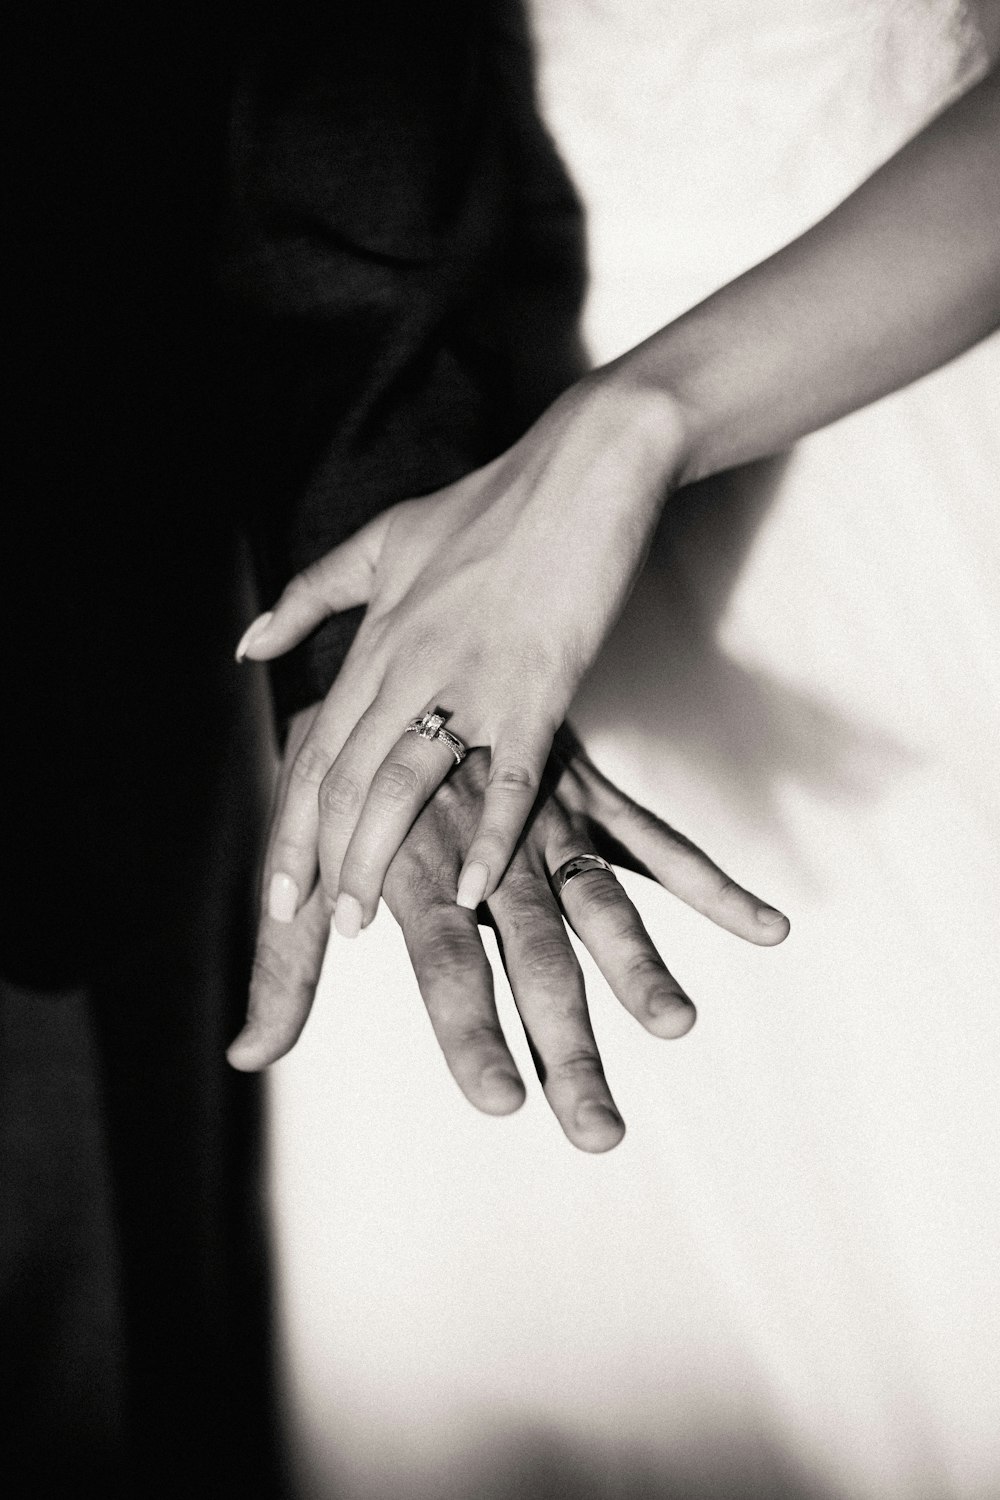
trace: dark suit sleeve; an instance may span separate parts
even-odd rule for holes
[[[287,579],[397,500],[434,490],[476,467],[505,446],[574,372],[575,321],[581,285],[577,202],[535,114],[526,37],[513,5],[376,1],[363,7],[326,7],[260,37],[237,83],[231,160],[230,217],[222,278],[232,314],[235,379],[242,419],[236,438],[243,495],[264,600],[272,601]],[[279,719],[324,696],[353,638],[361,613],[354,611],[332,619],[272,670]]]

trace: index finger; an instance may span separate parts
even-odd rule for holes
[[[289,745],[282,771],[265,864],[264,894],[269,915],[279,921],[290,922],[315,883],[319,857],[320,788],[347,735],[344,726],[354,725],[361,718],[377,687],[359,656],[354,642],[340,671],[296,751]]]

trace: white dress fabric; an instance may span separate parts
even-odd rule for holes
[[[542,1100],[509,998],[499,986],[503,1017],[530,1094],[518,1116],[487,1120],[464,1103],[440,1059],[394,924],[386,911],[358,942],[332,944],[316,1009],[298,1049],[274,1071],[274,1166],[289,1400],[307,1495],[352,1500],[988,1500],[1000,1493],[1000,1127],[998,703],[1000,699],[999,344],[994,338],[936,375],[800,444],[791,455],[722,478],[679,498],[639,587],[574,714],[594,757],[619,783],[695,838],[738,878],[790,913],[793,934],[780,950],[758,951],[713,928],[643,880],[625,879],[663,953],[700,1007],[695,1031],[672,1045],[643,1034],[585,961],[597,1037],[629,1133],[620,1149],[595,1159],[569,1148]],[[546,113],[587,204],[593,276],[586,330],[596,359],[617,353],[816,221],[985,67],[984,43],[969,11],[952,0],[536,0],[534,12]]]

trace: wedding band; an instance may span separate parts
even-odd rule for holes
[[[596,854],[585,853],[573,857],[563,863],[551,876],[555,895],[559,897],[568,882],[589,869],[596,867],[606,870],[616,879],[612,865]]]
[[[467,747],[461,739],[446,729],[444,716],[436,712],[427,712],[406,725],[404,733],[416,733],[423,739],[441,742],[454,755],[456,765],[460,765],[467,755]]]

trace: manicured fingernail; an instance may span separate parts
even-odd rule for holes
[[[775,909],[761,903],[757,910],[757,918],[763,925],[772,926],[786,922],[787,918],[780,912]]]
[[[293,921],[298,907],[299,891],[296,883],[289,875],[277,871],[271,878],[268,896],[268,913],[272,919],[282,923],[289,923]]]
[[[236,662],[241,662],[249,649],[267,629],[273,618],[273,611],[267,611],[254,620],[244,633],[237,646],[235,656]]]
[[[483,862],[475,861],[466,868],[460,880],[456,898],[458,906],[466,909],[475,910],[483,901],[489,877],[488,867]]]
[[[612,1126],[617,1130],[623,1128],[623,1123],[619,1115],[610,1107],[597,1101],[591,1100],[582,1103],[578,1108],[576,1114],[576,1124],[579,1129],[590,1130],[600,1127]]]
[[[338,933],[345,938],[356,938],[361,930],[363,919],[363,912],[360,902],[352,895],[343,891],[337,898],[334,915],[334,924]]]
[[[245,1054],[252,1046],[255,1039],[254,1027],[247,1025],[232,1041],[226,1051],[226,1055],[230,1065],[239,1068],[243,1060],[240,1054]]]

